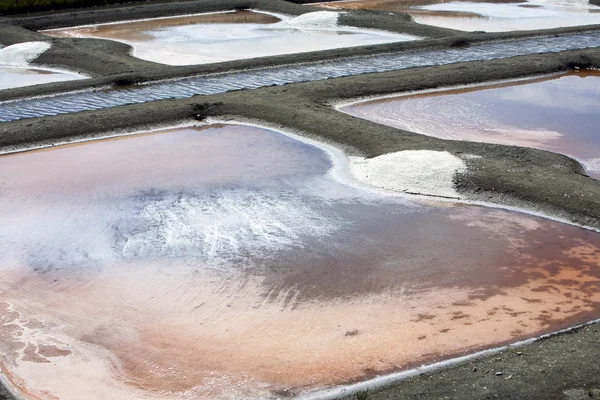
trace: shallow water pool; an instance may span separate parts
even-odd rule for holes
[[[346,175],[347,160],[337,152],[262,128],[227,124],[176,129],[0,157],[0,350],[4,379],[26,399],[245,399],[298,394],[451,357],[564,327],[600,316],[600,236],[594,232],[520,213],[444,202],[409,199],[365,188]],[[56,376],[70,376],[68,384]]]
[[[533,147],[569,155],[581,161],[592,178],[600,178],[600,112],[600,72],[574,72],[564,75],[488,86],[442,91],[389,98],[358,103],[342,107],[342,111],[355,116],[414,132],[446,139],[485,142]]]
[[[64,37],[88,37],[110,39],[128,44],[133,47],[133,55],[141,59],[171,65],[185,65],[210,63],[267,56],[305,52],[355,46],[415,40],[415,36],[338,26],[338,12],[318,12],[306,14],[295,18],[259,12],[241,11],[125,22],[51,30],[42,32],[53,36]]]
[[[50,71],[50,70],[37,69],[34,67],[20,68],[22,67],[6,67],[0,66],[0,90],[27,86],[48,83],[82,79],[83,77],[74,73]]]
[[[600,24],[600,7],[592,5],[586,0],[540,0],[522,1],[516,0],[464,1],[421,0],[417,1],[397,0],[360,0],[356,1],[339,1],[327,3],[320,3],[314,5],[334,9],[372,9],[405,12],[412,16],[415,21],[419,23],[464,31],[480,31],[493,32],[527,30],[546,29],[573,26]]]

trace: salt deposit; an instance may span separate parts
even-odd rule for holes
[[[53,82],[73,80],[82,78],[85,76],[69,72],[37,67],[32,68],[30,64],[51,47],[50,43],[44,42],[26,42],[4,47],[0,46],[0,90],[33,85]]]
[[[278,27],[289,27],[297,29],[335,29],[339,27],[338,23],[339,17],[341,13],[329,11],[320,11],[305,14],[289,19],[283,21],[277,24]]]
[[[466,172],[466,165],[461,159],[447,152],[423,150],[405,151],[390,153],[369,159],[354,157],[350,157],[351,169],[359,180],[376,187],[393,191],[417,194],[459,198],[459,194],[454,188],[453,179],[456,173]]]
[[[433,201],[423,202],[348,185],[335,179],[344,160],[326,149],[261,129],[218,125],[79,144],[0,157],[0,322],[0,357],[2,373],[26,399],[97,400],[122,399],[263,399],[362,380],[366,372],[381,374],[557,329],[570,318],[597,316],[600,238],[576,227],[505,211]],[[437,182],[433,191],[449,194],[453,172],[465,170],[461,160],[444,152],[406,151],[362,161],[362,167],[385,167],[383,184],[394,189],[407,174],[412,174],[420,191],[430,178]],[[56,376],[72,376],[67,384]]]
[[[24,43],[20,43],[5,47],[0,49],[0,66],[24,67],[28,66],[32,62],[51,47],[51,44],[46,42],[26,42]]]

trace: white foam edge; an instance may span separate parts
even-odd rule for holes
[[[426,364],[422,366],[399,372],[385,375],[353,384],[341,386],[329,389],[319,390],[295,397],[298,400],[337,400],[341,397],[345,397],[354,395],[358,392],[369,390],[376,390],[395,383],[420,375],[433,373],[440,370],[446,369],[452,366],[500,353],[504,351],[520,348],[542,340],[554,337],[577,330],[592,325],[600,323],[600,318],[567,328],[555,331],[528,339],[458,357],[430,364]]]

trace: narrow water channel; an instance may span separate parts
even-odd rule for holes
[[[351,179],[339,179],[348,161],[338,153],[259,127],[218,125],[178,129],[0,157],[0,357],[3,374],[26,399],[246,399],[292,395],[427,363],[551,331],[600,316],[600,234],[521,213],[448,203],[417,201],[376,192],[354,184]]]
[[[600,46],[600,32],[589,32],[580,34],[535,38],[479,44],[464,48],[385,54],[336,60],[322,61],[304,64],[207,75],[170,82],[143,85],[125,89],[113,89],[83,93],[67,94],[43,98],[4,102],[0,103],[0,123],[28,118],[41,117],[90,110],[95,110],[129,104],[136,104],[171,98],[187,98],[197,95],[205,95],[223,93],[227,91],[326,79],[367,73],[399,70],[414,67],[451,64],[459,62],[496,59],[514,56],[595,47]]]

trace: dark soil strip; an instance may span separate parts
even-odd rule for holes
[[[8,391],[8,390],[1,385],[0,386],[0,400],[14,400],[14,398]]]

